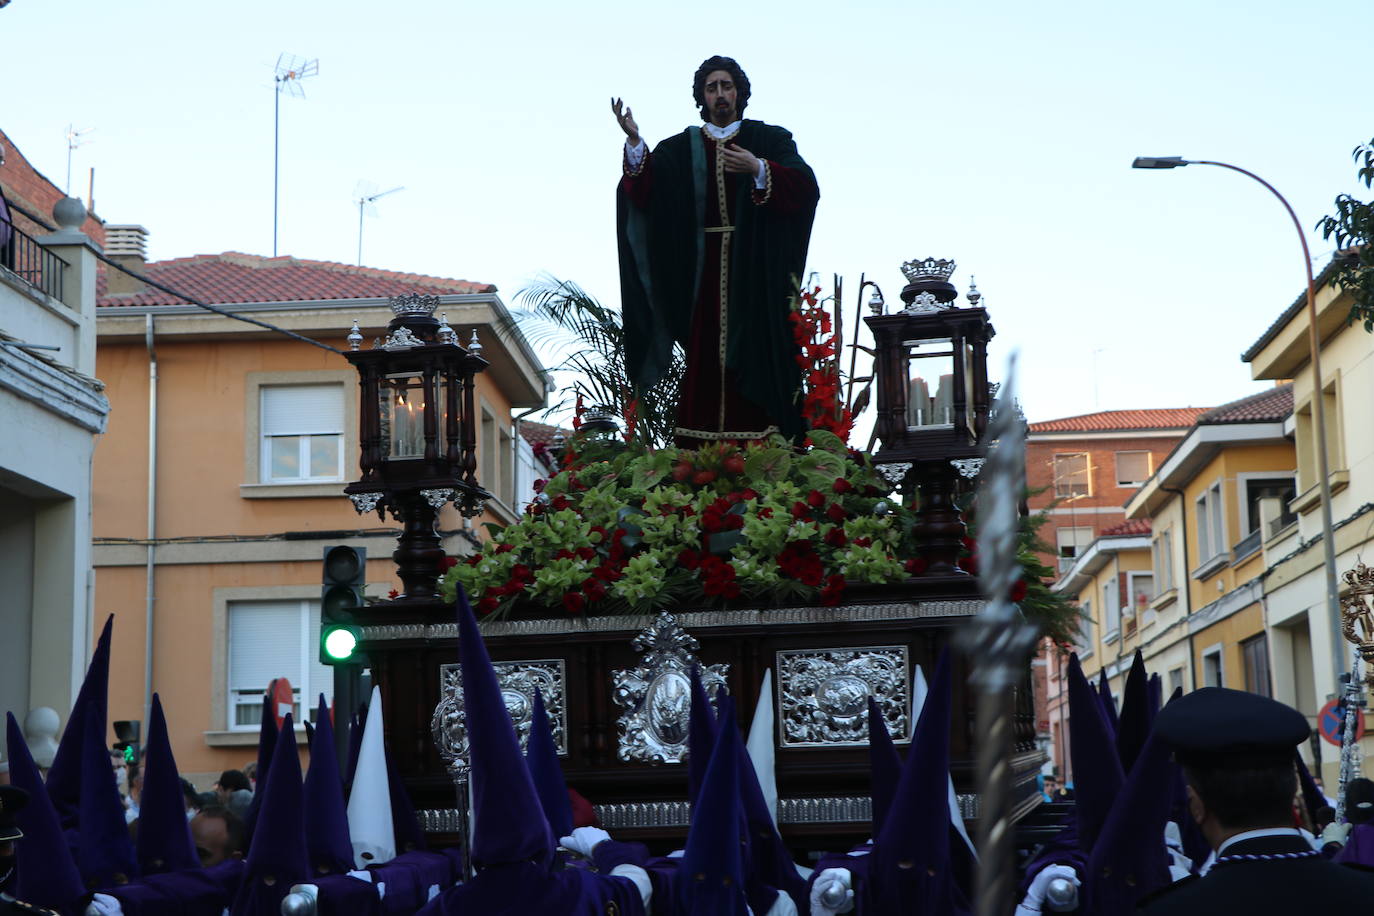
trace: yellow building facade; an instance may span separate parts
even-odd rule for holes
[[[392,557],[399,524],[357,514],[342,487],[358,476],[358,376],[341,354],[187,305],[147,304],[136,294],[104,297],[98,312],[97,365],[112,405],[111,422],[94,464],[95,614],[97,629],[111,612],[115,617],[110,687],[110,719],[144,719],[148,693],[160,693],[180,770],[204,786],[225,769],[241,767],[255,756],[262,695],[271,678],[286,676],[296,690],[297,716],[334,692],[332,670],[317,661],[323,553],[338,544],[367,550],[367,595],[380,599],[399,586]],[[426,289],[426,279],[359,269],[334,279],[376,291],[381,273],[398,296],[408,287],[438,294],[449,321],[467,342],[475,330],[492,367],[477,377],[479,478],[496,496],[483,517],[464,521],[450,505],[442,511],[438,525],[449,556],[463,555],[476,546],[483,521],[510,523],[517,515],[512,411],[544,404],[543,368],[522,339],[496,333],[505,311],[492,289],[451,280],[457,291]],[[322,298],[261,304],[225,307],[342,350],[354,319],[368,341],[382,335],[391,315],[384,295],[339,300]],[[208,301],[216,288],[197,290],[198,274],[182,274],[171,282]],[[297,279],[305,294],[320,271],[311,269]],[[292,271],[290,264],[250,269]]]

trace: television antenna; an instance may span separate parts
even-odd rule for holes
[[[279,122],[280,100],[283,93],[287,93],[297,98],[305,98],[301,80],[319,74],[318,59],[307,60],[282,52],[277,61],[274,74],[274,182],[273,205],[273,238],[272,255],[276,258],[278,251],[279,173]]]
[[[69,124],[65,134],[67,141],[67,165],[66,194],[70,197],[71,171],[74,151],[88,141],[81,141],[83,136],[91,132],[94,128],[75,129],[73,124]]]
[[[357,264],[361,267],[362,257],[362,244],[364,216],[377,217],[379,214],[374,202],[381,198],[405,189],[402,185],[385,191],[378,191],[378,187],[375,183],[365,180],[359,180],[355,186],[353,198],[359,209],[358,247]]]

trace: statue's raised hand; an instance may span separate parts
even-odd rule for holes
[[[631,147],[637,146],[640,142],[639,130],[629,107],[625,106],[620,98],[612,98],[611,103],[612,109],[618,123],[626,135]]]

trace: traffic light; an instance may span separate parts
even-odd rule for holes
[[[363,605],[366,568],[366,549],[335,545],[325,551],[323,565],[319,661],[326,665],[346,664],[353,661],[359,632],[354,622],[353,610]]]
[[[113,727],[117,740],[112,746],[114,750],[122,752],[126,765],[132,767],[139,763],[141,752],[140,740],[141,726],[141,720],[118,720],[113,722]]]

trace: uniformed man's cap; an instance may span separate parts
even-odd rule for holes
[[[1259,695],[1227,688],[1207,687],[1182,696],[1166,705],[1158,714],[1154,726],[1159,736],[1173,748],[1180,763],[1216,767],[1262,767],[1290,762],[1295,748],[1311,734],[1307,718],[1291,707]]]
[[[16,786],[6,784],[0,786],[0,842],[6,842],[20,838],[24,835],[17,825],[17,815],[29,802],[29,793],[25,790]]]

